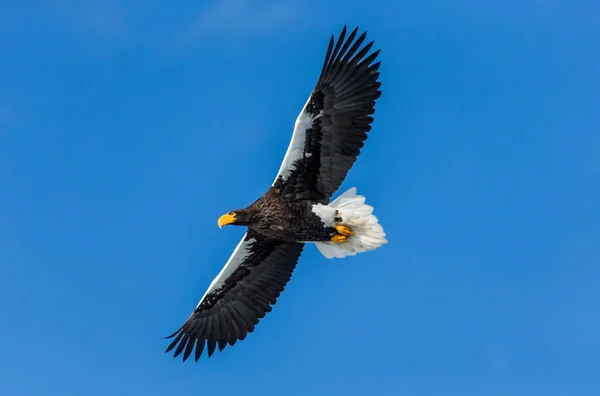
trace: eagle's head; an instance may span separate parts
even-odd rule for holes
[[[221,228],[226,225],[231,225],[248,226],[252,223],[253,217],[253,212],[248,209],[237,209],[230,212],[219,217],[218,222],[218,226]]]

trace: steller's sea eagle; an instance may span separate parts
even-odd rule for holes
[[[331,37],[319,79],[297,119],[291,140],[282,164],[272,185],[263,196],[246,208],[231,211],[218,219],[219,227],[230,224],[248,227],[246,233],[221,271],[210,285],[193,312],[182,326],[168,338],[174,338],[165,352],[175,349],[174,358],[183,353],[184,362],[194,349],[196,362],[206,347],[209,358],[217,347],[221,350],[245,338],[265,314],[270,311],[289,280],[306,243],[313,243],[326,258],[341,258],[376,249],[387,242],[382,228],[364,197],[356,194],[356,188],[351,188],[329,204],[330,199],[343,181],[358,156],[370,130],[375,101],[381,95],[378,69],[381,62],[374,63],[380,50],[368,54],[374,42],[364,45],[366,32],[357,37],[358,27],[346,37],[346,26],[336,41]]]

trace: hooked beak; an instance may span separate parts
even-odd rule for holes
[[[231,223],[235,222],[236,219],[235,214],[227,213],[229,214],[222,215],[218,220],[218,224],[219,228],[221,228],[225,225],[231,224]]]

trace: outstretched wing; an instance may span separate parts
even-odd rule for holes
[[[358,156],[370,129],[376,100],[380,95],[379,62],[373,64],[379,53],[378,50],[367,56],[374,42],[361,47],[366,37],[366,32],[357,38],[358,27],[346,38],[345,26],[337,42],[331,37],[321,74],[313,91],[297,119],[291,141],[273,186],[286,196],[298,199],[309,199],[326,203],[341,184]]]
[[[175,346],[174,358],[183,353],[184,361],[190,356],[195,346],[195,361],[199,359],[205,347],[210,358],[217,346],[221,352],[227,344],[234,345],[237,340],[243,340],[248,333],[252,332],[259,320],[269,312],[290,278],[304,247],[303,243],[287,242],[267,238],[250,230],[245,235],[220,273],[213,281],[193,312],[183,325],[173,334],[166,338],[174,338],[165,352],[170,352]]]

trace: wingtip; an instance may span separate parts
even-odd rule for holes
[[[173,341],[175,342],[173,342],[166,348],[165,353],[169,353],[177,344],[177,342]]]
[[[179,329],[170,335],[168,336],[163,337],[163,339],[168,339],[172,338],[178,334],[182,329],[182,327],[179,328]]]
[[[208,357],[210,358],[213,354],[215,351],[217,345],[217,341],[213,339],[212,339],[208,341]]]

